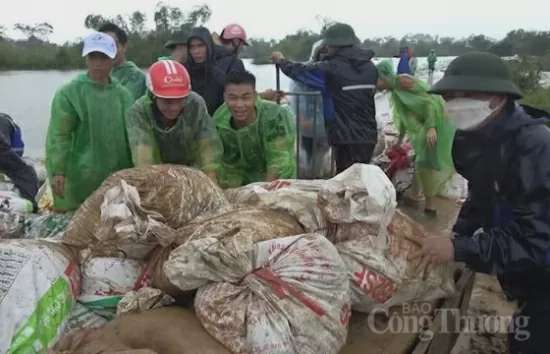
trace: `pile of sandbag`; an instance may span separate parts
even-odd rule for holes
[[[182,290],[171,283],[167,278],[164,272],[164,264],[175,247],[192,240],[207,238],[226,239],[230,237],[237,237],[248,240],[251,244],[270,239],[292,235],[302,234],[304,230],[292,216],[268,209],[245,207],[229,211],[217,216],[201,219],[178,229],[176,242],[167,247],[158,247],[151,255],[139,280],[140,286],[150,286],[157,288],[174,297],[182,296]]]
[[[79,269],[74,256],[69,249],[62,245],[45,241],[19,240],[0,241],[0,353],[37,353],[48,348],[58,337],[63,331],[68,321],[80,289],[80,278]]]
[[[234,353],[337,353],[345,343],[350,312],[349,285],[345,267],[335,247],[321,234],[309,234],[275,239],[256,243],[245,235],[235,234],[221,238],[209,237],[192,240],[173,251],[163,268],[170,282],[183,290],[199,289],[195,299],[195,310],[205,329]]]
[[[63,237],[64,243],[82,250],[82,259],[92,256],[126,257],[143,260],[158,244],[166,246],[172,243],[176,236],[174,231],[200,216],[213,215],[224,211],[230,207],[219,188],[200,171],[182,166],[168,165],[157,165],[134,168],[117,172],[108,178],[81,206],[76,212]]]
[[[121,171],[111,176],[75,213],[62,237],[63,246],[43,241],[0,242],[0,266],[16,269],[32,266],[30,271],[14,271],[15,286],[5,287],[10,303],[0,302],[0,317],[16,318],[8,324],[0,320],[0,350],[36,352],[48,348],[63,333],[67,334],[50,353],[183,353],[187,352],[226,353],[222,345],[234,353],[337,353],[345,343],[352,308],[367,312],[379,306],[390,306],[448,296],[454,292],[453,270],[443,266],[420,271],[406,257],[419,246],[412,241],[428,235],[420,225],[396,210],[395,189],[381,169],[376,166],[357,164],[330,180],[285,180],[250,185],[223,193],[203,172],[181,166],[163,165],[142,167]],[[41,288],[19,299],[12,291],[36,284]],[[60,286],[59,303],[41,299],[55,286]],[[37,317],[39,322],[53,314],[57,317],[38,327],[33,317],[39,309],[49,315]],[[196,314],[166,305],[185,304],[192,300]],[[43,269],[46,275],[37,281]]]
[[[255,183],[240,188],[227,190],[225,194],[229,201],[236,204],[241,204],[267,208],[283,212],[295,217],[307,232],[321,232],[335,243],[348,239],[373,233],[377,235],[389,224],[396,206],[395,190],[382,170],[376,166],[371,165],[356,164],[330,180],[281,180],[270,183]],[[351,225],[358,225],[352,229],[361,233],[357,236],[349,233]]]
[[[227,198],[232,202],[270,208],[285,212],[296,217],[308,232],[318,229],[323,230],[324,235],[335,244],[348,269],[354,309],[367,312],[378,306],[391,306],[413,301],[426,301],[452,295],[455,289],[454,284],[453,269],[447,266],[438,266],[426,273],[416,271],[415,264],[407,260],[407,255],[418,247],[410,238],[426,237],[427,233],[420,225],[400,212],[396,212],[395,191],[391,182],[379,167],[372,165],[357,164],[332,179],[327,181],[301,181],[287,180],[270,183],[259,183],[226,191]]]

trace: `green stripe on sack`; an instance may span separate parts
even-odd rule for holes
[[[118,304],[121,300],[123,296],[107,296],[103,297],[99,296],[97,297],[93,297],[93,299],[87,298],[81,298],[79,302],[88,309],[98,315],[110,321],[116,317],[116,313]]]
[[[74,304],[74,301],[68,281],[64,277],[59,277],[41,298],[38,303],[34,311],[18,330],[13,338],[7,354],[32,354],[39,353],[45,349],[57,338],[60,328],[64,321],[68,318]]]

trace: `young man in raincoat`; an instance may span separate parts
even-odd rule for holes
[[[145,75],[141,69],[137,67],[135,63],[126,59],[126,54],[128,43],[128,38],[126,32],[116,25],[112,23],[107,23],[102,25],[99,31],[110,36],[115,40],[117,47],[117,54],[114,61],[114,66],[111,75],[119,81],[125,88],[129,90],[135,101],[146,93],[146,80]]]
[[[409,75],[396,75],[393,70],[393,65],[390,60],[386,60],[377,65],[379,73],[379,88],[388,90],[391,94],[390,100],[394,125],[398,129],[400,136],[398,144],[402,142],[403,137],[407,135],[413,147],[415,154],[415,164],[416,178],[421,188],[425,198],[425,212],[429,215],[436,216],[434,201],[435,196],[442,190],[445,184],[451,177],[454,171],[451,153],[454,135],[454,128],[444,115],[443,98],[428,93],[429,87],[420,80]],[[416,190],[414,198],[421,199],[420,191]],[[405,80],[407,88],[403,87],[401,82]]]
[[[214,44],[210,33],[208,29],[204,27],[197,27],[192,30],[187,43],[189,54],[188,60],[185,65],[191,78],[191,83],[194,92],[198,93],[205,101],[210,115],[213,115],[217,108],[223,104],[223,95],[225,76],[226,73],[218,66],[215,57]]]
[[[82,55],[86,58],[87,72],[79,75],[73,80],[58,90],[53,98],[50,122],[47,135],[46,148],[46,166],[54,197],[54,208],[61,211],[75,210],[91,193],[95,191],[108,176],[115,172],[132,166],[124,120],[125,115],[133,100],[128,90],[110,76],[117,50],[115,41],[109,36],[103,33],[94,33],[85,38]]]
[[[271,102],[259,99],[255,86],[255,76],[248,72],[233,72],[227,75],[224,93],[225,103],[216,112],[214,116],[215,122],[223,144],[223,152],[222,167],[220,171],[220,185],[225,188],[237,187],[254,182],[271,181],[278,179],[296,178],[295,131],[293,124],[294,118],[289,110]]]
[[[191,87],[189,75],[185,67],[176,61],[168,60],[160,60],[151,66],[149,70],[149,93],[136,101],[128,112],[126,121],[133,161],[136,166],[167,163],[184,165],[199,168],[215,181],[217,177],[216,173],[219,167],[222,151],[222,145],[217,133],[213,119],[208,113],[204,100],[196,93],[191,91]]]
[[[548,353],[550,346],[548,327],[550,320],[550,130],[545,124],[546,119],[534,116],[530,109],[515,103],[522,97],[505,62],[491,53],[471,52],[458,57],[450,63],[443,78],[432,87],[432,92],[444,96],[447,115],[455,124],[457,131],[453,147],[453,158],[457,171],[469,181],[469,195],[460,212],[453,230],[454,237],[440,235],[417,240],[422,247],[412,258],[422,259],[421,266],[428,263],[439,264],[454,261],[463,262],[475,271],[496,275],[507,298],[517,301],[518,311],[509,325],[509,353],[514,354]]]

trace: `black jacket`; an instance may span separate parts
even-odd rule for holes
[[[284,60],[279,64],[281,69],[286,75],[295,80],[306,72],[321,72],[324,76],[327,88],[333,99],[335,111],[335,119],[326,125],[330,143],[334,145],[339,144],[361,144],[370,143],[375,144],[377,140],[377,128],[374,96],[378,75],[377,69],[371,61],[374,52],[354,47],[346,47],[341,49],[334,55],[323,61],[309,64],[295,63]],[[358,85],[368,85],[368,88],[356,89]]]
[[[469,196],[461,210],[454,229],[457,235],[453,241],[456,260],[465,262],[476,271],[497,275],[505,292],[509,297],[525,301],[541,301],[550,304],[550,129],[544,125],[545,118],[535,119],[521,107],[510,104],[503,115],[476,132],[457,132],[453,148],[453,157],[457,171],[469,181]]]
[[[232,72],[242,72],[246,70],[242,61],[236,54],[222,46],[215,46],[215,52],[216,66],[219,70],[225,74]]]
[[[37,205],[35,199],[39,186],[38,179],[34,168],[25,163],[19,155],[12,151],[8,138],[2,133],[0,133],[0,172],[8,176],[12,182],[19,191],[22,197],[32,202],[34,210],[35,212],[37,209]]]
[[[202,96],[206,103],[210,115],[213,115],[217,108],[223,104],[223,96],[225,77],[225,73],[219,69],[216,65],[214,46],[209,30],[203,27],[196,27],[192,32],[188,39],[188,47],[189,49],[191,40],[195,38],[200,40],[206,44],[207,48],[207,60],[203,63],[195,63],[190,54],[185,65],[191,77],[191,84],[192,90]]]

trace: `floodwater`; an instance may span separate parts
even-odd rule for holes
[[[26,144],[26,155],[36,158],[44,157],[45,140],[50,116],[50,103],[57,89],[75,77],[81,71],[55,71],[0,71],[0,112],[6,113],[12,116],[22,128],[24,140]],[[246,68],[256,75],[258,92],[269,88],[276,89],[275,65],[253,65],[250,60],[244,60]],[[379,95],[377,101],[378,117],[383,120],[389,120],[389,107],[385,95]],[[427,79],[427,64],[425,58],[419,58],[419,77]],[[442,75],[442,71],[452,58],[440,58],[436,79]],[[281,73],[281,90],[288,90],[291,80]]]

